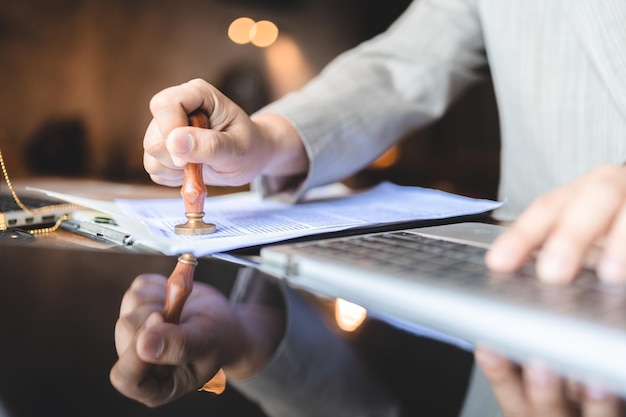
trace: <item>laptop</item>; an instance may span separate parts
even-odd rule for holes
[[[71,212],[77,206],[45,196],[20,195],[19,199],[28,210],[21,208],[10,193],[0,193],[0,231],[19,228],[28,229],[33,229],[51,226],[62,216]]]
[[[372,314],[385,316],[427,328],[466,342],[470,347],[479,344],[495,350],[521,363],[538,362],[565,376],[587,383],[597,384],[626,398],[626,287],[612,287],[599,283],[591,270],[583,270],[572,285],[558,286],[541,283],[536,277],[532,261],[513,274],[498,274],[488,271],[483,261],[486,250],[496,237],[506,229],[502,226],[481,223],[467,222],[453,224],[326,239],[317,241],[267,246],[260,251],[260,268],[285,280],[293,286],[307,289],[325,297],[342,298],[365,307]]]

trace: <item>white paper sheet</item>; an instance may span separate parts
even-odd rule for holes
[[[132,236],[134,242],[154,249],[168,255],[190,252],[200,256],[305,236],[360,227],[384,225],[410,221],[439,219],[483,213],[499,207],[502,203],[488,200],[474,199],[425,188],[401,186],[390,183],[383,183],[366,191],[338,198],[324,198],[325,193],[318,190],[313,198],[294,205],[261,198],[257,193],[247,192],[207,198],[204,206],[205,214],[204,221],[217,224],[217,230],[214,234],[199,236],[175,235],[174,226],[186,222],[184,205],[182,199],[117,200],[113,202],[89,199],[43,190],[48,195],[109,214],[126,231]]]

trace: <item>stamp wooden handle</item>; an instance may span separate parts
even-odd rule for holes
[[[204,213],[204,202],[207,195],[206,185],[204,183],[202,171],[202,164],[198,163],[188,163],[184,168],[184,177],[181,191],[181,195],[185,205],[185,209],[187,213]],[[207,129],[210,127],[208,115],[199,109],[192,112],[189,116],[189,125]]]
[[[183,307],[193,287],[193,276],[197,261],[194,255],[190,254],[183,254],[178,259],[178,261],[166,284],[166,297],[164,307],[162,313],[166,322],[175,324],[179,323]],[[156,365],[153,370],[154,374],[161,378],[167,377],[171,372],[171,367],[164,365]]]
[[[175,324],[179,323],[183,307],[193,287],[193,277],[197,261],[194,255],[186,253],[179,257],[175,268],[167,281],[166,292],[166,298],[163,310],[163,315],[166,322]],[[226,377],[223,370],[219,369],[217,373],[199,389],[201,390],[217,394],[223,393],[226,386]],[[161,378],[167,377],[171,371],[171,367],[162,365],[157,365],[152,372]]]
[[[165,306],[164,304],[163,314],[165,321],[169,323],[178,324],[180,320],[180,316],[185,302],[192,290],[193,286],[193,277],[195,268],[197,264],[196,258],[190,254],[184,254],[179,257],[175,268],[167,281]]]
[[[183,199],[185,207],[185,211],[188,213],[204,213],[204,204],[207,193],[206,185],[204,185],[202,173],[202,164],[198,163],[188,163],[184,168],[184,178],[181,190],[181,195]]]

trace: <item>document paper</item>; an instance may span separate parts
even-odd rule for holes
[[[256,192],[247,192],[207,198],[204,207],[205,211],[204,222],[217,224],[217,231],[211,235],[187,236],[175,234],[174,225],[186,222],[185,210],[182,198],[162,199],[120,199],[113,202],[90,199],[43,190],[48,195],[108,214],[117,222],[119,226],[131,235],[134,242],[170,255],[188,252],[201,256],[300,237],[361,227],[387,225],[412,221],[440,219],[483,213],[499,207],[502,203],[489,200],[475,199],[426,188],[398,185],[385,182],[368,190],[339,197],[326,197],[322,189],[301,203],[291,204],[263,198]]]

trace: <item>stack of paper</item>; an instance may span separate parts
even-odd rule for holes
[[[206,198],[204,221],[217,224],[217,231],[211,235],[193,236],[175,235],[174,226],[186,222],[185,210],[182,198],[102,201],[43,190],[48,195],[108,214],[131,237],[133,242],[156,250],[168,255],[190,252],[200,256],[300,237],[361,227],[386,225],[423,220],[444,219],[453,217],[485,213],[498,207],[503,203],[465,197],[425,188],[401,186],[390,183],[383,183],[369,190],[340,197],[328,197],[324,190],[313,193],[301,203],[289,204],[261,198],[255,191]]]

